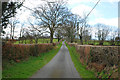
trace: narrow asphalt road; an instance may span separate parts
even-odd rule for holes
[[[32,76],[31,78],[80,78],[79,74],[76,70],[70,56],[68,49],[65,44],[63,41],[61,49],[59,51],[53,59],[47,64]]]

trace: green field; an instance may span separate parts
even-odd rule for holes
[[[38,39],[38,44],[43,43],[50,43],[50,39]],[[25,40],[22,41],[22,40],[18,41],[17,41],[13,44],[19,44],[19,43],[25,44]],[[26,40],[26,44],[31,44],[31,41],[30,40]],[[58,41],[58,39],[53,39],[53,43],[59,42]],[[33,45],[35,42],[35,40],[32,40]],[[23,42],[24,43],[22,43],[22,42]]]
[[[86,42],[85,41],[83,41],[83,44],[89,45],[88,44],[99,45],[99,41],[90,40]],[[110,41],[104,41],[103,45],[106,45],[106,46],[111,45],[111,42]],[[75,40],[75,43],[80,43],[80,40],[77,39]],[[119,44],[120,45],[120,42],[119,43],[118,42],[115,42],[115,45],[118,45]],[[117,43],[118,43],[118,44]]]
[[[90,70],[87,70],[85,65],[82,65],[79,59],[79,56],[81,55],[77,54],[75,47],[70,47],[66,42],[66,45],[70,53],[70,55],[74,64],[74,65],[76,68],[76,69],[79,73],[82,79],[83,78],[97,78],[95,76],[95,72]]]
[[[3,73],[2,77],[5,78],[12,78],[11,80],[13,80],[13,78],[27,78],[31,77],[32,75],[46,64],[57,54],[62,44],[61,42],[59,45],[55,47],[55,49],[50,50],[50,51],[45,53],[41,53],[41,58],[40,56],[38,57],[32,57],[32,56],[27,60],[22,61],[19,63],[17,63],[13,61],[3,61],[3,71],[2,75]]]

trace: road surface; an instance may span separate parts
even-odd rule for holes
[[[76,70],[70,56],[68,49],[65,44],[63,41],[61,49],[59,51],[53,59],[47,64],[32,76],[31,78],[80,78],[79,74]]]

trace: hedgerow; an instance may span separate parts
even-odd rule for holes
[[[28,45],[20,44],[16,44],[6,43],[6,44],[2,46],[2,58],[5,59],[17,61],[22,60],[29,58],[29,56],[40,56],[40,54],[48,51],[54,48],[55,44],[54,45],[49,43],[47,44],[26,44]]]

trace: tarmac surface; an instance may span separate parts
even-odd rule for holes
[[[70,56],[68,49],[65,44],[63,41],[61,49],[59,51],[52,60],[48,63],[42,68],[31,77],[32,78],[80,78],[79,74],[74,66],[74,65]]]

